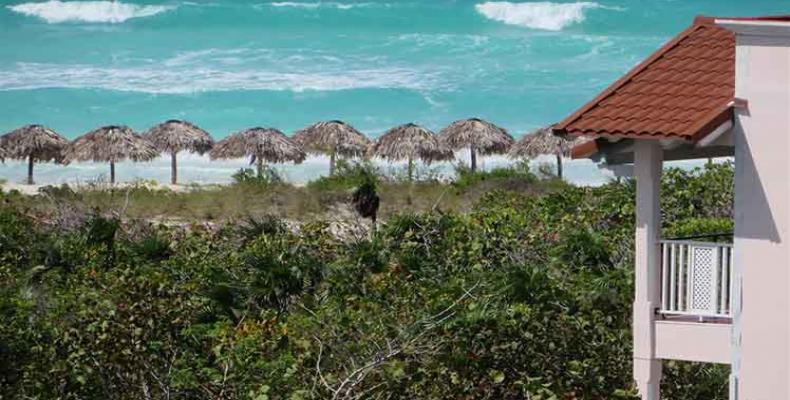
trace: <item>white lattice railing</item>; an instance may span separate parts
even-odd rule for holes
[[[732,245],[724,243],[712,243],[676,240],[661,240],[661,314],[726,318],[730,317],[731,302],[732,252]]]

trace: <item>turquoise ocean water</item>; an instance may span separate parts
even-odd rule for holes
[[[64,1],[31,2],[2,0],[0,16],[0,133],[27,123],[44,123],[71,139],[104,124],[126,124],[139,131],[171,117],[191,120],[219,138],[244,127],[274,126],[288,133],[319,120],[343,119],[374,138],[393,125],[414,121],[437,131],[455,119],[478,116],[502,125],[516,136],[566,116],[687,25],[698,14],[733,16],[790,13],[790,1],[747,0],[606,0],[575,2],[487,2],[479,0],[361,0],[270,2],[263,0],[152,1],[148,2]],[[241,160],[213,163],[196,156],[182,156],[182,180],[225,182],[234,170],[246,164]],[[106,166],[87,163],[65,167],[41,165],[36,170],[39,183],[94,179],[106,172]],[[169,164],[165,159],[148,164],[118,166],[121,180],[140,178],[167,180]],[[282,169],[291,180],[305,180],[325,171],[325,158],[312,158],[302,165]],[[597,183],[607,178],[588,162],[575,162],[568,169],[569,178],[580,183]],[[21,163],[9,162],[0,166],[0,178],[21,182],[26,171]],[[490,158],[485,166],[504,162],[502,158]]]

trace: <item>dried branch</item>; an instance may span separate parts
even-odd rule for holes
[[[359,392],[359,387],[370,374],[376,371],[390,360],[408,352],[420,355],[434,353],[440,347],[439,343],[428,344],[422,343],[425,336],[451,318],[456,314],[455,309],[467,298],[474,297],[473,293],[480,283],[480,281],[468,288],[463,288],[463,293],[448,306],[434,314],[416,321],[406,329],[402,329],[396,338],[385,338],[381,341],[374,341],[368,346],[377,349],[362,363],[358,364],[355,358],[349,354],[346,362],[340,364],[340,368],[344,370],[344,377],[340,378],[334,385],[328,381],[321,367],[324,354],[324,343],[320,338],[314,337],[320,347],[315,366],[317,379],[331,395],[332,400],[342,400],[366,398],[385,383],[380,383]]]

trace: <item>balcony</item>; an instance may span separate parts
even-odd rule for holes
[[[660,240],[660,271],[659,306],[654,324],[655,334],[655,355],[658,359],[709,362],[727,364],[731,362],[731,325],[733,261],[733,245],[726,243],[715,243],[690,240]]]
[[[661,264],[661,286],[660,291],[661,299],[659,313],[664,319],[670,319],[701,322],[712,322],[729,323],[731,319],[731,302],[733,267],[733,245],[726,243],[715,243],[686,240],[661,240],[660,244]]]

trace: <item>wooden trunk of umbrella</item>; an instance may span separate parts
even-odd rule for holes
[[[470,151],[470,166],[471,172],[475,172],[477,169],[477,154],[476,149],[474,145],[470,145],[469,147]]]

